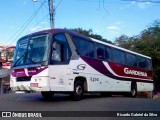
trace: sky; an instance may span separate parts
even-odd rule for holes
[[[132,36],[140,34],[141,32],[152,24],[154,20],[160,19],[160,0],[54,0],[55,14],[55,28],[82,28],[87,30],[92,29],[93,33],[101,35],[104,38],[113,42],[119,36],[124,34],[131,37]],[[0,44],[9,45],[15,45],[18,39],[23,36],[34,32],[50,28],[49,16],[48,5],[48,0],[0,0]]]

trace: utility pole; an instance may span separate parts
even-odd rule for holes
[[[48,0],[49,11],[50,17],[50,21],[51,29],[54,29],[54,19],[55,11],[53,3],[53,0]]]

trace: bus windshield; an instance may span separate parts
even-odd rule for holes
[[[20,39],[18,43],[17,44],[14,58],[13,63],[13,67],[19,66],[26,65],[34,64],[43,62],[48,60],[48,55],[49,51],[48,53],[49,47],[49,35],[44,34],[46,35],[41,35],[31,36],[27,38]]]

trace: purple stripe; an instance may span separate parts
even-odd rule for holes
[[[28,75],[30,76],[37,75],[38,74],[48,68],[46,67],[42,68],[38,68],[40,69],[36,68],[28,68]]]
[[[142,82],[153,83],[153,81],[143,80],[139,79],[125,78],[118,77],[112,74],[106,67],[101,60],[97,60],[85,57],[81,57],[86,63],[99,72],[104,75],[108,77],[112,78],[116,80],[127,81],[131,81]]]

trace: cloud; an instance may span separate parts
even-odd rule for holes
[[[132,7],[138,7],[140,9],[145,9],[152,6],[152,3],[148,1],[149,2],[137,1],[139,2],[133,1],[130,2],[130,3],[125,6],[120,8],[120,10],[122,10]]]
[[[41,24],[48,24],[48,22],[42,21]]]
[[[26,2],[28,1],[24,0],[23,1],[22,5],[24,6],[28,3]]]
[[[100,30],[96,29],[97,30],[93,30],[94,33],[100,33]]]
[[[33,32],[41,30],[41,26],[35,26],[30,28],[30,32]]]
[[[43,30],[50,29],[50,27],[46,26],[47,27],[38,26],[34,26],[32,27],[31,27],[29,31],[31,32],[35,32]]]
[[[117,21],[115,22],[111,25],[106,27],[108,31],[109,30],[111,32],[120,32],[123,27],[124,29],[125,25],[123,21]]]
[[[137,2],[137,7],[141,9],[145,9],[151,6],[151,3],[149,2],[139,2],[138,4]]]
[[[114,23],[117,25],[123,25],[123,22],[122,21],[118,21]]]
[[[43,21],[41,22],[39,23],[41,24],[34,26],[32,26],[29,30],[30,32],[34,32],[43,30],[50,29],[50,27],[48,26],[50,26],[48,22]]]
[[[115,31],[119,30],[119,27],[117,26],[108,26],[107,29],[111,31]]]
[[[116,36],[114,37],[119,36],[122,34],[122,31],[124,27],[124,22],[120,21],[116,21],[118,22],[113,22],[115,23],[106,27],[107,31],[106,30],[107,34],[108,34],[112,36]]]

